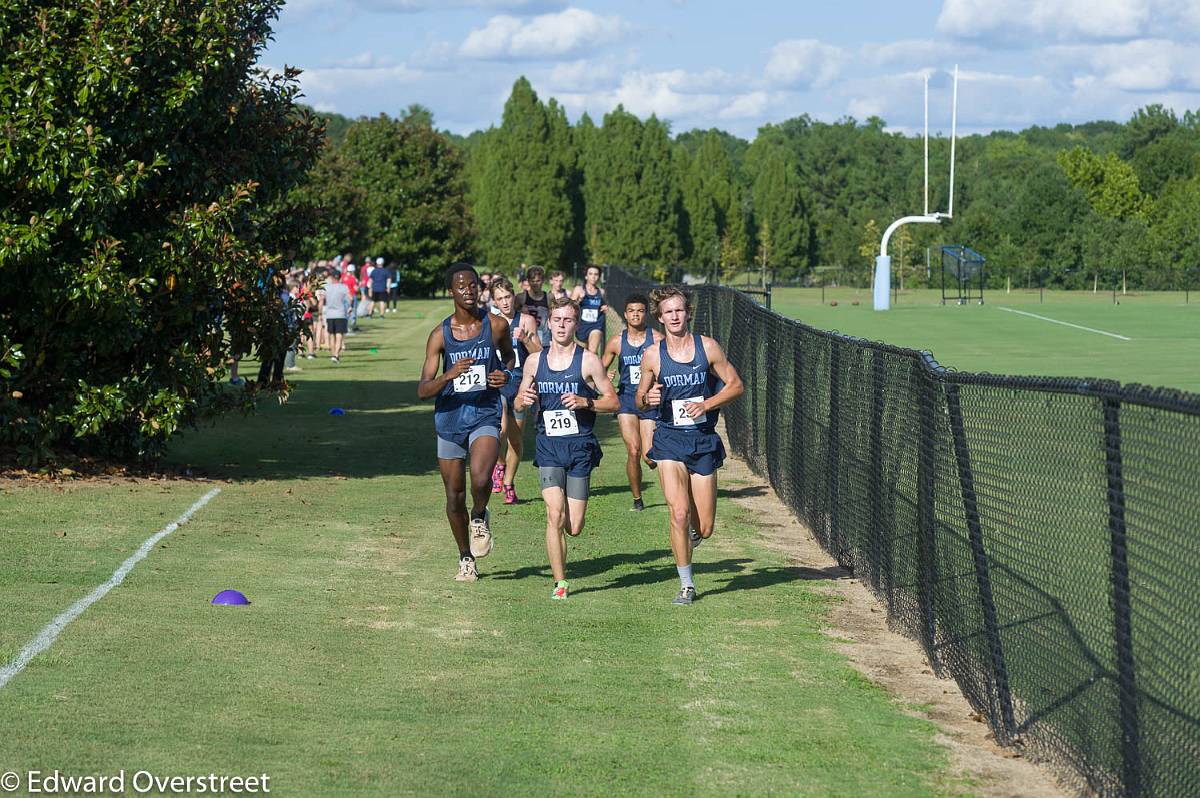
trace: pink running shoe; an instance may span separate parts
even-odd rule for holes
[[[498,463],[493,467],[492,478],[492,493],[501,493],[503,490],[503,480],[505,469],[504,464]]]
[[[517,496],[515,490],[515,485],[502,485],[504,496],[504,503],[508,505],[517,504]]]

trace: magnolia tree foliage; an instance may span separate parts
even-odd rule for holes
[[[341,140],[326,149],[307,180],[294,191],[291,199],[298,205],[314,209],[313,234],[306,239],[303,250],[309,258],[327,258],[346,251],[383,259],[399,267],[401,289],[407,293],[425,294],[439,287],[441,274],[450,263],[472,257],[475,245],[473,222],[467,207],[463,160],[460,152],[445,135],[435,130],[428,110],[414,105],[398,120],[385,115],[347,123]]]
[[[174,432],[199,418],[247,401],[219,384],[229,355],[255,346],[275,352],[293,335],[279,297],[279,271],[303,234],[304,209],[283,199],[314,161],[321,141],[320,123],[295,107],[296,74],[269,75],[254,69],[281,0],[42,0],[0,0],[0,445],[29,461],[44,460],[61,445],[118,456],[153,456]]]

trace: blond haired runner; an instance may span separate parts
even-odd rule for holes
[[[636,404],[643,410],[657,407],[656,428],[648,458],[658,463],[661,486],[669,508],[669,537],[680,580],[680,591],[673,604],[690,605],[696,596],[692,572],[692,550],[714,533],[718,470],[724,462],[725,450],[715,428],[720,408],[738,398],[745,390],[738,374],[715,339],[690,332],[691,308],[690,298],[676,287],[661,287],[650,292],[651,310],[664,327],[664,340],[646,350],[641,361],[641,375]]]
[[[551,599],[562,600],[568,597],[569,587],[566,578],[566,535],[576,536],[582,533],[590,486],[590,473],[601,460],[602,452],[593,430],[596,412],[614,412],[620,404],[598,357],[574,341],[579,318],[579,306],[570,299],[560,298],[550,302],[549,325],[552,341],[547,348],[528,357],[514,407],[519,412],[538,405],[535,459],[547,512],[546,545],[555,584]]]
[[[501,388],[501,395],[505,403],[501,429],[500,458],[492,473],[493,493],[504,492],[504,504],[515,504],[518,500],[515,488],[515,476],[523,453],[525,413],[515,409],[514,404],[526,361],[531,354],[542,350],[537,333],[537,324],[532,315],[519,313],[516,309],[516,297],[512,283],[502,276],[492,279],[492,298],[493,310],[509,324],[510,336],[515,355],[512,371],[514,380]]]

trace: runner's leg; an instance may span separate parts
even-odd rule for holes
[[[688,475],[685,466],[680,461],[659,461],[660,482],[669,512],[669,537],[672,551],[677,567],[691,566],[691,546],[687,535],[690,512],[690,495]]]
[[[465,459],[443,459],[439,458],[438,462],[446,493],[446,514],[461,557],[470,555],[470,549],[468,531],[468,517],[465,500]]]
[[[503,483],[512,486],[515,482],[515,478],[523,453],[525,419],[517,420],[514,416],[508,427],[507,452],[505,458],[505,471]]]
[[[651,419],[639,419],[641,443],[642,448],[641,452],[643,460],[652,470],[657,464],[648,457],[648,452],[652,446],[656,424],[655,420]]]
[[[489,435],[481,435],[470,444],[470,488],[472,496],[472,518],[482,518],[491,496],[491,475],[497,459],[498,451],[498,439]]]
[[[691,500],[691,508],[693,515],[693,528],[697,531],[701,538],[707,539],[713,534],[715,522],[717,491],[717,472],[708,475],[689,474]]]
[[[565,491],[558,487],[547,487],[542,490],[547,515],[546,538],[546,546],[553,577],[556,582],[565,580],[566,546],[563,530],[567,517],[567,502]]]
[[[595,329],[588,332],[587,349],[599,356],[603,345],[603,330]]]
[[[638,416],[627,413],[622,413],[617,416],[619,427],[627,452],[625,471],[634,501],[641,499],[641,490],[642,472],[640,458],[643,452]]]

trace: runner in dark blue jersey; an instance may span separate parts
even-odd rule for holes
[[[670,541],[682,586],[674,604],[690,605],[696,596],[691,567],[692,549],[713,534],[715,520],[718,468],[722,465],[726,452],[715,428],[720,408],[743,394],[742,380],[715,340],[690,332],[691,299],[676,287],[655,288],[650,295],[652,311],[665,328],[665,339],[645,351],[641,363],[641,379],[636,398],[641,409],[657,408],[656,428],[649,458],[657,462],[662,489],[670,511]]]
[[[523,373],[525,362],[532,353],[542,350],[537,331],[537,324],[532,315],[518,312],[516,308],[516,297],[513,285],[504,276],[497,276],[492,281],[492,301],[494,310],[509,324],[511,342],[514,348],[513,381],[501,388],[501,394],[505,403],[500,446],[500,460],[493,471],[492,480],[493,493],[504,492],[504,504],[516,504],[515,478],[523,452],[525,421],[525,412],[514,409],[514,402]]]
[[[576,334],[578,340],[586,345],[589,351],[599,355],[604,342],[605,323],[607,308],[605,292],[599,285],[601,270],[599,266],[589,265],[585,271],[585,282],[575,287],[570,298],[577,302],[580,308],[580,321]]]
[[[435,398],[435,420],[439,465],[447,497],[446,513],[459,551],[458,581],[475,581],[478,577],[476,558],[488,555],[493,545],[487,505],[491,495],[489,479],[497,460],[502,408],[500,389],[512,380],[511,368],[514,356],[507,322],[479,308],[480,283],[474,267],[460,262],[448,268],[445,281],[454,301],[454,313],[432,330],[427,341],[426,355],[417,391],[420,400]],[[469,517],[466,506],[466,461],[469,456],[473,505]]]
[[[555,583],[551,598],[567,599],[569,587],[566,578],[566,535],[576,536],[582,532],[589,493],[591,472],[603,456],[593,430],[596,412],[614,412],[620,403],[598,357],[575,342],[579,310],[578,305],[568,298],[551,299],[549,322],[552,341],[547,349],[529,356],[514,407],[518,412],[537,405],[537,429],[535,463],[538,468],[547,514],[546,545]]]
[[[626,297],[623,312],[626,328],[608,341],[603,354],[603,364],[610,377],[616,376],[611,367],[616,360],[620,380],[618,396],[620,402],[617,419],[627,451],[625,468],[633,499],[633,511],[644,510],[641,491],[642,471],[641,465],[643,458],[651,469],[657,465],[646,456],[652,444],[656,414],[656,410],[642,411],[636,405],[636,393],[641,377],[640,366],[644,351],[662,339],[662,334],[647,327],[649,300],[641,294],[632,294]]]

